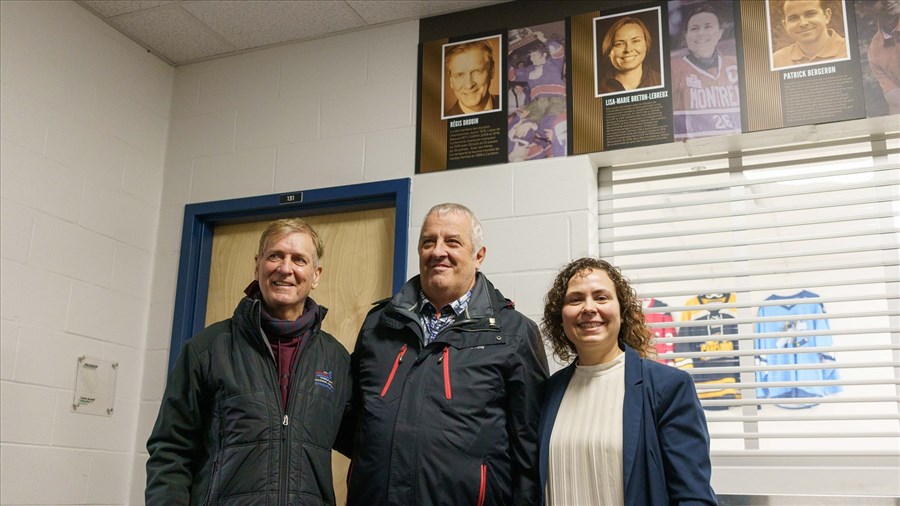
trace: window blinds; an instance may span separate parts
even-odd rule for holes
[[[877,138],[851,139],[603,168],[599,170],[599,232],[601,256],[621,268],[641,295],[659,354],[657,360],[692,373],[709,424],[713,457],[823,455],[900,457],[900,192],[900,135],[891,134]]]

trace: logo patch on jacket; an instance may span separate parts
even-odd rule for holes
[[[333,371],[315,371],[314,385],[318,387],[324,388],[331,392],[335,391],[334,390],[333,377]]]

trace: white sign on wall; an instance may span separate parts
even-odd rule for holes
[[[72,408],[74,412],[97,415],[111,416],[114,410],[114,403],[118,364],[119,363],[87,356],[78,357],[75,388]]]

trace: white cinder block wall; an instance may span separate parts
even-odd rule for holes
[[[527,314],[539,320],[543,294],[555,270],[570,258],[597,251],[595,174],[586,156],[414,175],[417,22],[398,24],[171,69],[150,56],[71,2],[15,2],[2,0],[2,346],[0,368],[2,435],[0,504],[142,504],[146,438],[153,423],[165,383],[184,204],[405,177],[413,178],[408,274],[418,272],[414,246],[423,215],[432,204],[454,200],[470,206],[484,221],[488,254],[482,270]],[[121,362],[115,414],[109,418],[70,414],[76,357],[85,353]]]
[[[1,1],[0,6],[0,206],[0,276],[2,283],[0,318],[0,504],[127,504],[129,499],[145,354],[145,344],[174,70],[72,2]],[[119,363],[114,415],[108,417],[71,412],[77,358],[85,354]]]

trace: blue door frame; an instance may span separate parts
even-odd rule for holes
[[[410,178],[392,180],[235,199],[186,205],[184,218],[169,362],[169,372],[183,344],[204,327],[211,259],[213,231],[217,224],[261,220],[289,215],[318,214],[373,208],[395,207],[395,219],[392,289],[395,294],[406,281],[406,255],[408,246]]]

